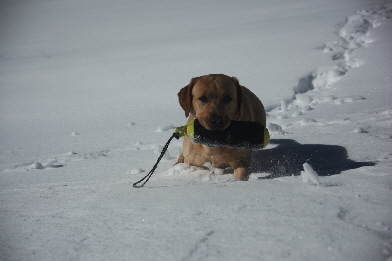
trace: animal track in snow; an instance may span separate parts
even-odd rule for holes
[[[341,40],[326,43],[322,48],[323,52],[328,52],[332,53],[331,58],[335,64],[331,66],[322,66],[305,76],[300,78],[298,84],[293,89],[295,94],[292,99],[288,100],[282,101],[281,106],[275,107],[268,111],[269,115],[277,119],[284,119],[288,117],[296,117],[301,115],[307,111],[313,110],[318,104],[332,102],[336,104],[341,104],[363,100],[366,97],[358,96],[343,97],[339,98],[329,94],[325,91],[332,88],[334,84],[338,81],[351,69],[361,66],[363,62],[352,57],[353,50],[365,47],[373,41],[369,36],[369,31],[374,28],[380,25],[382,20],[388,19],[392,17],[392,4],[387,4],[367,10],[358,11],[355,15],[348,16],[345,23],[338,32]]]
[[[168,125],[163,125],[158,127],[156,131],[157,132],[162,132],[167,131],[173,129],[175,129],[175,126],[172,124]]]
[[[37,170],[50,169],[64,167],[68,162],[73,161],[77,161],[89,159],[96,159],[100,157],[105,157],[109,154],[109,150],[103,150],[99,151],[88,153],[79,154],[75,152],[70,152],[62,154],[56,155],[50,157],[32,161],[16,165],[12,169],[7,169],[4,171],[24,171]]]
[[[122,148],[111,150],[100,150],[92,152],[82,153],[77,153],[73,151],[67,153],[56,155],[51,156],[46,158],[39,159],[16,165],[9,169],[3,171],[21,171],[40,170],[57,168],[64,167],[68,162],[95,159],[103,157],[107,157],[110,153],[118,151],[141,150],[155,150],[155,154],[159,154],[163,147],[159,145],[153,144],[149,144],[145,145],[139,142],[127,148]],[[173,159],[168,152],[164,156],[163,160],[168,160]],[[138,173],[145,172],[143,170]],[[130,172],[134,172],[133,170]]]

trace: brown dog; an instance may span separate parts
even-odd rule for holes
[[[228,76],[221,74],[212,74],[191,79],[190,84],[181,89],[178,94],[180,106],[184,109],[186,117],[190,116],[188,121],[198,119],[202,126],[209,130],[222,130],[226,128],[230,125],[231,120],[259,122],[265,126],[266,122],[266,114],[263,105],[256,95],[246,88],[240,85],[237,78]],[[184,136],[183,150],[178,159],[177,163],[184,163],[194,166],[202,166],[209,161],[214,168],[223,168],[232,167],[234,170],[234,178],[241,180],[248,180],[251,172],[251,161],[252,151],[241,149],[225,147],[209,147],[205,145],[194,143],[188,138]]]

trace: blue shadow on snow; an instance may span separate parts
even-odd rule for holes
[[[357,162],[349,159],[348,156],[347,151],[343,146],[319,144],[301,144],[291,139],[271,139],[269,143],[278,145],[273,148],[253,152],[252,163],[252,173],[258,173],[265,172],[271,175],[259,179],[268,179],[285,176],[298,175],[303,171],[303,165],[305,162],[309,163],[320,176],[327,176],[339,174],[343,171],[353,169],[359,168],[363,166],[374,166],[376,162]]]

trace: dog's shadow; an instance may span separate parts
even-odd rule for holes
[[[269,173],[269,176],[259,178],[262,179],[268,179],[285,176],[298,175],[303,171],[303,165],[305,162],[309,163],[320,176],[326,176],[338,174],[345,170],[354,169],[364,166],[374,166],[375,162],[358,162],[348,159],[347,151],[344,147],[336,145],[312,144],[301,144],[291,139],[272,139],[269,143],[278,145],[274,148],[257,151],[253,153],[252,160],[252,173]]]

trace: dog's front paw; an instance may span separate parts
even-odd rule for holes
[[[247,181],[249,180],[250,172],[250,168],[239,167],[234,170],[234,177],[239,180],[243,181]]]

